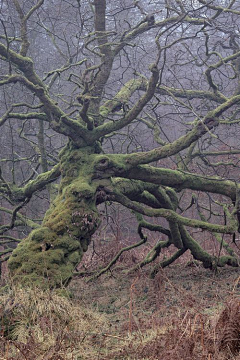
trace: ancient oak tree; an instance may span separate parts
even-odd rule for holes
[[[60,286],[69,282],[100,223],[99,204],[106,202],[116,202],[134,212],[138,222],[139,246],[147,241],[146,231],[153,231],[159,234],[159,240],[147,256],[138,266],[143,266],[159,257],[162,247],[174,246],[176,250],[172,257],[160,261],[159,266],[169,265],[187,250],[207,268],[227,265],[238,266],[237,241],[240,217],[239,149],[240,59],[240,6],[236,0],[163,0],[159,1],[55,0],[1,0],[0,5],[0,60],[1,142],[0,185],[1,216],[0,237],[2,247],[1,261],[8,259],[9,271],[13,281]],[[219,253],[214,255],[203,248],[199,239],[199,232],[209,234],[218,245]],[[19,245],[11,252],[17,241]]]

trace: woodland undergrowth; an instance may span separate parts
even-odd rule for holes
[[[234,272],[234,281],[229,285],[232,290],[224,294],[224,300],[213,306],[205,301],[204,306],[194,293],[194,286],[198,286],[196,282],[188,294],[180,284],[173,283],[168,277],[168,272],[163,271],[151,281],[138,273],[127,275],[119,268],[128,269],[135,265],[136,259],[134,254],[127,253],[119,259],[118,268],[100,278],[88,283],[85,278],[76,278],[69,289],[61,289],[48,291],[35,288],[21,288],[7,284],[2,289],[0,295],[0,360],[7,360],[149,360],[240,360],[240,300],[237,292],[240,285],[240,278]],[[114,289],[119,289],[124,306],[116,305],[114,313],[109,315],[109,307],[101,308],[94,303],[101,297],[99,289],[109,278],[111,282],[104,296],[106,301],[111,302],[110,295],[114,294]],[[167,287],[171,287],[175,297],[180,299],[179,303],[174,303],[169,295],[165,295]],[[107,251],[102,260],[102,266],[107,264],[110,256]],[[192,272],[191,267],[188,262],[184,266],[185,271]],[[170,297],[170,303],[166,305],[166,297]],[[196,274],[201,270],[193,268]]]
[[[234,296],[227,302],[220,313],[209,316],[194,312],[179,313],[174,316],[170,316],[163,321],[153,321],[137,322],[132,317],[129,309],[129,317],[126,323],[126,327],[117,333],[111,329],[111,325],[103,314],[96,311],[90,310],[76,300],[72,300],[53,291],[49,292],[43,292],[38,289],[24,290],[15,288],[1,295],[0,299],[1,307],[1,314],[0,358],[6,360],[18,359],[35,360],[101,359],[102,360],[123,359],[156,360],[204,359],[211,360],[240,359],[239,353],[240,349],[240,301]]]

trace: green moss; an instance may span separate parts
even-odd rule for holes
[[[235,257],[227,255],[223,255],[225,256],[222,256],[218,259],[216,261],[216,265],[222,267],[226,265],[226,264],[234,267],[238,267],[239,265],[239,260]]]
[[[63,235],[65,236],[60,236],[58,239],[56,246],[62,249],[67,252],[71,252],[80,249],[80,242],[77,240],[73,239],[67,235]]]
[[[214,261],[214,257],[207,253],[191,236],[186,229],[182,226],[179,227],[184,246],[190,250],[194,258],[194,259],[198,260],[202,262],[204,267],[207,268],[212,268],[213,266]]]
[[[41,242],[43,238],[46,239],[48,239],[49,235],[49,229],[46,227],[42,227],[32,231],[31,234],[31,239],[35,242]]]
[[[76,251],[72,253],[71,253],[68,258],[70,262],[74,264],[78,264],[80,261],[82,256]]]
[[[108,108],[105,106],[101,106],[100,110],[100,114],[102,117],[106,117],[109,113],[109,108]]]
[[[44,218],[42,226],[31,233],[27,239],[23,240],[14,252],[9,261],[9,267],[13,280],[24,283],[35,282],[44,283],[44,278],[53,287],[58,287],[69,281],[73,272],[80,261],[82,257],[83,252],[87,250],[91,236],[97,228],[100,222],[95,202],[97,184],[91,180],[94,174],[94,166],[97,155],[93,154],[93,149],[89,148],[81,150],[77,149],[70,144],[63,150],[61,163],[62,179],[60,186],[60,191]]]

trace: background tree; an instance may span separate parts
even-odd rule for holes
[[[12,249],[10,242],[20,242],[7,263],[15,281],[45,283],[46,278],[50,287],[68,283],[100,222],[99,205],[104,202],[116,202],[133,211],[137,218],[140,241],[132,246],[139,246],[147,241],[144,229],[161,233],[161,239],[138,266],[142,266],[156,259],[163,247],[176,246],[175,255],[161,262],[159,266],[167,266],[189,249],[194,257],[209,268],[227,265],[238,266],[236,234],[239,228],[240,208],[238,169],[240,151],[238,147],[240,90],[239,73],[240,69],[239,26],[240,7],[236,1],[189,1],[109,1],[103,0],[87,1],[45,0],[33,1],[14,0],[1,2],[1,41],[0,45],[1,67],[1,159],[0,187],[3,217],[0,229],[2,244],[8,244],[2,252],[3,260]],[[219,246],[219,256],[208,253],[192,235],[193,228],[212,233]],[[156,225],[150,218],[165,219]],[[27,237],[20,241],[27,229],[32,230]],[[188,217],[190,207],[195,209],[194,216]],[[41,221],[49,203],[49,208]]]

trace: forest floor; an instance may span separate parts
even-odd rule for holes
[[[224,267],[215,272],[205,269],[199,264],[192,261],[188,256],[179,262],[159,271],[154,279],[150,278],[150,267],[128,273],[127,272],[137,261],[129,254],[121,258],[115,268],[95,280],[90,281],[91,275],[84,277],[80,276],[83,267],[89,273],[96,269],[94,259],[90,254],[75,278],[67,289],[45,291],[38,289],[22,289],[17,287],[5,286],[0,294],[0,360],[173,360],[240,360],[240,273],[239,268]],[[106,266],[108,259],[99,264],[99,257],[96,264]]]
[[[143,269],[126,276],[126,269],[117,269],[93,281],[86,283],[87,278],[73,280],[71,287],[74,297],[79,299],[86,306],[105,315],[109,325],[106,333],[98,334],[99,342],[99,359],[136,359],[159,359],[163,360],[184,359],[240,359],[239,351],[240,347],[240,273],[238,268],[226,268],[213,272],[192,262],[173,265],[165,269],[161,269],[154,279],[149,278],[149,270]],[[225,333],[221,332],[225,327]]]

